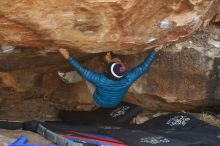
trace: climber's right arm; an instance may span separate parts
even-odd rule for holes
[[[148,71],[151,65],[155,59],[156,57],[157,52],[163,48],[163,46],[159,46],[157,47],[152,51],[150,52],[148,56],[143,63],[139,65],[130,71],[127,76],[131,79],[132,82],[136,80],[143,74]]]

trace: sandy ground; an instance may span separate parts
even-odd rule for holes
[[[18,138],[23,135],[24,137],[25,135],[28,139],[28,143],[37,144],[52,144],[52,143],[41,136],[35,133],[29,131],[17,130],[0,130],[0,146],[8,146],[8,143],[13,142]]]

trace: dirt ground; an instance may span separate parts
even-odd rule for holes
[[[35,133],[29,131],[17,130],[0,130],[0,146],[8,146],[8,142],[9,143],[13,142],[22,135],[26,136],[28,138],[28,142],[26,143],[35,144],[52,144],[52,143],[39,135]]]
[[[93,105],[67,105],[57,104],[53,102],[46,101],[42,98],[37,98],[33,99],[25,100],[20,103],[11,105],[3,106],[1,107],[0,112],[0,120],[4,120],[21,121],[28,121],[32,120],[45,121],[54,121],[59,120],[58,115],[59,110],[73,110],[78,111],[76,110],[83,111],[90,111],[93,107]]]

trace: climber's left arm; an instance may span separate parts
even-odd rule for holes
[[[95,84],[99,82],[101,75],[100,73],[97,73],[90,70],[82,66],[74,57],[70,57],[69,52],[65,49],[61,49],[63,48],[59,49],[60,52],[72,67],[86,80],[87,80]]]

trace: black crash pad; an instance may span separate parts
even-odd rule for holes
[[[23,129],[23,122],[15,121],[1,120],[0,121],[0,129],[15,130],[21,129],[19,130]]]
[[[188,130],[193,129],[199,127],[203,127],[201,126],[206,125],[208,124],[194,117],[193,116],[186,113],[175,113],[173,114],[163,115],[149,120],[146,122],[140,125],[136,125],[141,129],[145,129],[150,130],[148,129],[158,130],[156,129],[163,130]]]
[[[131,125],[119,125],[103,124],[85,125],[73,124],[69,125],[65,123],[61,122],[52,122],[42,123],[41,126],[44,126],[44,130],[41,130],[41,134],[50,139],[50,134],[53,133],[59,134],[63,132],[67,132],[68,130],[75,131],[81,133],[94,135],[98,135],[102,137],[106,137],[111,139],[118,140],[127,145],[132,146],[193,146],[220,146],[220,128],[213,126],[195,118],[189,114],[181,113],[177,113],[175,114],[171,114],[157,117],[137,126]],[[75,140],[74,142],[79,142],[83,143],[83,141],[79,141]],[[95,144],[93,143],[85,143],[88,144]],[[57,139],[56,137],[52,139]]]
[[[120,105],[114,108],[99,108],[94,111],[89,112],[79,111],[60,111],[59,114],[60,119],[64,122],[77,125],[101,125],[108,124],[112,125],[121,124],[129,124],[130,122],[133,118],[134,117],[141,112],[142,112],[142,108],[141,107],[130,103],[122,102]]]
[[[191,144],[190,143],[175,139],[170,138],[160,135],[144,131],[125,128],[117,126],[88,126],[82,125],[74,126],[62,123],[59,123],[51,122],[49,123],[42,123],[40,124],[38,129],[38,133],[57,144],[62,145],[78,145],[82,144],[86,146],[122,146],[126,145],[133,146],[188,146]],[[96,142],[98,141],[99,143]]]
[[[215,146],[219,145],[220,146],[220,128],[211,125],[200,120],[196,118],[191,115],[184,113],[177,113],[173,114],[169,114],[154,118],[140,125],[132,127],[136,129],[146,130],[152,133],[161,135],[170,138],[172,138],[191,143],[193,145],[199,145],[203,146],[204,145],[211,146]]]
[[[51,123],[43,123],[39,124],[39,126],[37,130],[38,133],[46,138],[51,141],[59,145],[66,146],[126,146],[120,141],[112,138],[112,137],[98,133],[98,127],[94,126],[84,126],[86,125],[80,126],[73,126],[61,123],[57,123],[53,122]]]
[[[112,128],[109,126],[105,127],[99,128],[99,132],[103,134],[108,135],[125,143],[130,146],[189,146],[191,143],[179,140],[179,139],[172,138],[164,136],[157,134],[152,133],[148,131],[138,130],[126,128],[118,127],[112,127]]]

